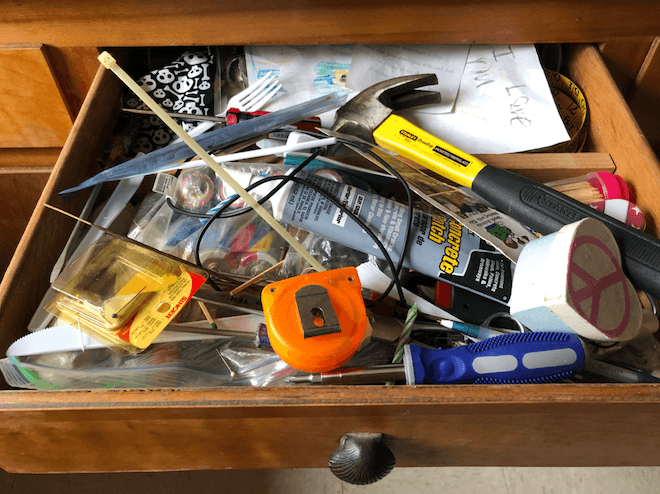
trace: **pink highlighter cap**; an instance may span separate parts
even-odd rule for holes
[[[604,200],[611,199],[621,199],[630,200],[630,192],[625,180],[621,177],[608,172],[602,171],[604,172],[588,173],[587,178],[588,182],[594,187],[598,189]]]

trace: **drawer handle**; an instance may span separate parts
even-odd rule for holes
[[[385,443],[383,434],[377,433],[352,433],[343,435],[338,448],[331,455],[329,461],[329,467],[333,474],[341,480],[356,485],[364,485],[373,483],[383,478],[391,472],[395,464],[395,457]]]

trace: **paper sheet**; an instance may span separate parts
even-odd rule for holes
[[[469,45],[357,45],[355,49],[346,86],[357,93],[381,81],[405,75],[433,73],[438,76],[438,84],[420,89],[440,92],[443,101],[438,105],[430,105],[420,109],[418,113],[429,114],[435,114],[451,112],[454,106],[469,52]]]
[[[405,73],[428,73],[436,70],[441,84],[419,89],[440,90],[446,104],[450,105],[456,78],[462,73],[453,113],[439,113],[443,108],[426,107],[422,109],[397,112],[428,132],[471,154],[518,152],[547,147],[570,139],[557,111],[535,49],[533,45],[470,45],[466,63],[461,69],[460,52],[468,49],[467,45],[457,47],[412,45],[332,45],[328,46],[265,46],[245,47],[249,83],[253,83],[268,70],[275,71],[284,89],[263,109],[273,111],[332,92],[348,94],[347,86],[358,91],[376,82]],[[334,118],[334,112],[321,115],[323,127],[330,127]],[[452,55],[443,54],[446,48]]]
[[[254,46],[245,48],[248,81],[250,85],[271,70],[278,78],[283,87],[277,94],[263,109],[267,111],[274,111],[307,101],[329,93],[348,94],[345,85],[353,54],[353,45],[314,45],[310,46]],[[320,116],[324,126],[330,127],[334,119],[334,111]]]
[[[454,111],[450,114],[435,115],[431,118],[421,112],[408,110],[399,113],[413,123],[430,133],[471,154],[486,153],[509,153],[536,149],[567,141],[569,136],[557,111],[535,49],[533,45],[472,45],[469,53]]]

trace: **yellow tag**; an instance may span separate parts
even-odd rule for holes
[[[377,144],[402,156],[422,165],[432,171],[460,185],[471,187],[474,178],[486,165],[474,157],[430,134],[420,129],[403,118],[396,115],[391,115],[374,131],[373,136]]]
[[[127,284],[123,286],[116,296],[119,297],[127,295],[132,295],[159,290],[168,285],[176,281],[176,275],[171,274],[156,278],[149,276],[144,273],[136,273]]]
[[[255,243],[253,247],[248,250],[251,252],[262,251],[266,251],[270,250],[275,232],[271,232]]]
[[[132,321],[117,334],[119,338],[138,348],[143,349],[149,346],[162,330],[168,325],[171,320],[185,305],[196,291],[205,281],[205,277],[182,269],[179,275],[173,275],[174,279],[168,286],[158,291],[154,295],[136,315]]]
[[[190,297],[193,283],[189,272],[184,272],[175,282],[156,294],[142,310],[137,313],[130,326],[129,342],[138,348],[145,348],[151,344],[155,338],[167,325],[172,317],[186,304]]]

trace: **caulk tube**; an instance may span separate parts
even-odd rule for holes
[[[433,215],[415,209],[410,234],[413,239],[404,262],[405,267],[464,288],[504,304],[509,300],[512,284],[512,264],[508,259],[475,234],[453,219],[440,214]],[[279,221],[315,233],[352,248],[383,259],[382,252],[366,233],[342,211],[315,190],[299,183],[288,183],[270,199],[274,217]],[[297,175],[323,189],[342,203],[372,229],[395,262],[399,260],[405,241],[405,232],[409,211],[407,207],[394,201],[349,185],[331,181],[317,175],[302,172]]]

